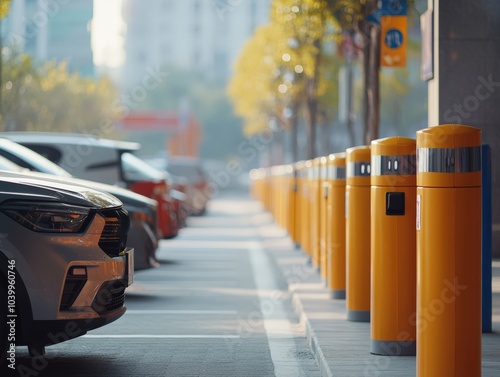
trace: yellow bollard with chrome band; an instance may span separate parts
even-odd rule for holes
[[[448,124],[417,131],[417,216],[416,220],[417,238],[417,377],[481,377],[481,129],[467,126]]]
[[[346,149],[346,165],[347,169],[346,184],[346,289],[346,299],[347,319],[351,321],[370,322],[370,191],[371,187],[370,180],[370,163],[371,155],[369,146],[361,146]]]
[[[416,308],[416,234],[415,230],[416,218],[416,140],[399,136],[371,141],[371,319],[371,344],[370,353],[389,356],[407,356],[416,354],[416,327],[413,318]]]
[[[327,168],[327,184],[328,188],[327,209],[327,285],[333,299],[346,299],[346,251],[345,247],[346,227],[345,208],[346,164],[346,157],[345,153],[337,153],[328,155]]]

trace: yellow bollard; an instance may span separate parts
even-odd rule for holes
[[[264,205],[265,209],[270,212],[271,210],[271,168],[264,168],[264,180],[263,191]]]
[[[327,208],[327,247],[327,286],[331,292],[332,298],[337,299],[345,299],[346,295],[346,255],[345,242],[346,232],[345,224],[346,220],[345,215],[345,205],[346,165],[345,166],[346,157],[345,153],[337,153],[328,155],[327,168],[327,185],[328,189]]]
[[[295,200],[294,207],[295,205],[295,213],[292,226],[294,230],[294,235],[293,239],[296,244],[296,248],[302,244],[301,234],[302,202],[303,177],[305,161],[299,161],[294,164],[295,182],[296,182],[295,187],[296,191],[294,196]]]
[[[297,207],[295,204],[297,201],[297,172],[295,169],[295,164],[287,165],[287,185],[286,189],[288,190],[287,201],[287,213],[285,217],[285,221],[286,227],[288,234],[294,243],[297,243],[297,236],[295,232],[295,219],[297,216]]]
[[[311,211],[310,234],[312,265],[319,268],[320,262],[319,242],[320,226],[320,208],[321,184],[320,173],[321,157],[316,157],[312,162],[313,179],[312,184],[312,189],[310,193],[311,197]]]
[[[327,175],[327,157],[320,157],[319,174],[319,192],[318,196],[319,230],[318,239],[319,257],[320,275],[325,284],[327,280],[327,209],[328,187],[326,179]]]
[[[417,377],[481,377],[481,129],[459,125],[443,125],[417,131],[417,152],[418,160],[417,183],[417,316]]]
[[[416,140],[400,137],[391,137],[372,141],[371,146],[371,353],[390,356],[401,356],[416,355],[416,327],[413,319],[416,311],[416,234],[415,230],[416,216]]]
[[[370,322],[370,188],[370,146],[361,146],[346,149],[346,164],[347,170],[346,185],[346,297],[347,319],[351,321],[364,322]]]
[[[304,168],[304,175],[302,188],[301,227],[301,245],[303,250],[311,257],[310,238],[310,220],[311,216],[310,212],[311,204],[311,196],[310,192],[312,191],[312,161],[310,160],[306,160]]]

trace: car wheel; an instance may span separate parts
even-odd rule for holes
[[[0,353],[1,351],[0,358],[0,365],[4,364],[6,360],[9,343],[7,334],[8,330],[7,319],[7,291],[6,286],[3,281],[0,281],[0,298],[1,296],[0,305]]]

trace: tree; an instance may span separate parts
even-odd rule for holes
[[[4,18],[8,13],[10,9],[10,6],[11,0],[0,0],[0,19]]]
[[[332,99],[336,94],[336,77],[330,74],[332,70],[338,69],[338,66],[332,65],[333,60],[331,58],[334,52],[332,45],[338,38],[340,30],[337,23],[329,9],[328,0],[276,0],[272,3],[271,16],[271,22],[276,24],[282,31],[284,41],[289,45],[288,49],[295,52],[290,60],[292,73],[299,67],[301,73],[299,89],[302,101],[305,106],[305,116],[308,139],[307,158],[317,157],[316,144],[316,134],[318,122],[318,116],[328,114],[328,109],[336,108],[336,103],[323,101],[322,98]]]
[[[105,78],[97,79],[85,78],[76,73],[69,73],[66,63],[49,62],[36,66],[31,58],[25,54],[10,50],[9,55],[4,58],[4,68],[2,72],[2,97],[3,101],[2,106],[3,117],[0,125],[3,130],[15,131],[30,130],[48,130],[66,132],[92,132],[97,133],[101,136],[108,136],[112,129],[111,125],[120,114],[113,112],[113,103],[119,95],[109,79]]]
[[[237,114],[244,118],[246,135],[252,135],[267,129],[270,119],[276,120],[283,130],[292,129],[292,140],[296,141],[296,129],[299,114],[303,113],[308,133],[308,158],[316,157],[316,128],[319,120],[327,122],[333,115],[331,110],[336,108],[337,88],[335,73],[339,66],[335,64],[333,43],[336,39],[338,31],[335,22],[327,8],[327,1],[303,0],[277,0],[272,3],[270,23],[258,29],[251,40],[244,47],[236,65],[235,73],[229,87],[229,94],[234,103]],[[295,160],[297,154],[293,153]]]
[[[377,15],[379,0],[329,0],[330,6],[342,29],[349,32],[355,33],[362,67],[363,83],[363,142],[368,145],[373,139],[377,139],[379,135],[380,115],[380,64],[381,30],[380,23],[376,21],[380,14]],[[415,0],[408,0],[408,8],[415,8]]]
[[[3,62],[2,67],[2,76],[0,80],[3,84],[1,88],[1,96],[2,100],[1,104],[2,114],[1,124],[3,130],[11,131],[18,130],[21,124],[23,126],[32,124],[35,120],[33,108],[37,102],[38,73],[35,68],[32,59],[27,55],[13,51],[11,55],[6,59],[2,57]]]
[[[307,158],[317,157],[315,141],[317,129],[320,124],[326,124],[336,115],[337,103],[337,74],[340,58],[336,57],[336,44],[342,41],[342,35],[353,39],[356,52],[353,56],[360,59],[362,70],[362,95],[363,143],[368,144],[379,136],[380,112],[380,64],[381,28],[377,19],[380,15],[378,0],[274,0],[271,5],[270,24],[258,29],[241,53],[228,91],[238,113],[244,120],[246,133],[250,135],[267,129],[270,117],[293,131],[299,112],[305,121],[308,134]],[[295,114],[294,118],[287,119],[282,114]],[[352,141],[355,137],[351,127],[349,131]],[[292,135],[292,140],[296,140],[296,135]],[[409,7],[414,3],[409,0]]]
[[[329,0],[333,13],[344,31],[355,34],[356,45],[358,49],[358,55],[361,61],[363,81],[363,140],[366,145],[370,144],[371,140],[376,139],[379,133],[379,121],[380,93],[379,84],[380,58],[380,25],[369,17],[377,10],[378,0]]]
[[[276,60],[277,48],[277,35],[280,31],[272,23],[258,28],[252,38],[245,44],[235,65],[235,73],[228,86],[228,95],[233,101],[235,113],[243,118],[245,136],[252,136],[267,129],[270,116],[281,120],[281,111],[283,104],[280,100],[278,83],[282,74]],[[286,92],[288,88],[283,87],[282,91]]]

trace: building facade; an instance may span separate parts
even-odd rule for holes
[[[125,61],[121,71],[122,82],[126,90],[140,82],[148,67],[163,67],[170,66],[190,70],[200,71],[209,76],[226,79],[230,75],[232,67],[245,40],[251,37],[255,28],[267,22],[271,0],[186,0],[182,1],[168,0],[150,0],[146,1],[130,0],[123,0],[122,11],[123,20],[126,25],[125,42]]]
[[[3,45],[16,48],[31,55],[37,60],[44,61],[48,60],[67,61],[70,71],[79,73],[86,76],[94,76],[94,66],[91,45],[91,34],[90,27],[93,16],[93,0],[12,0],[10,13],[2,23]]]

